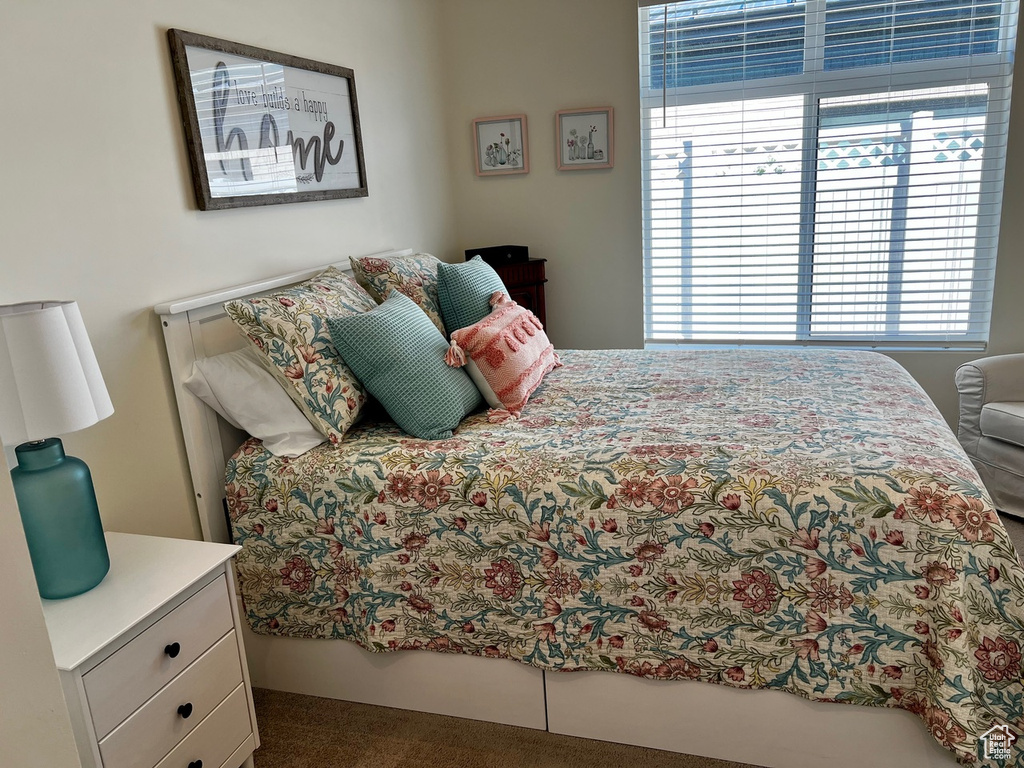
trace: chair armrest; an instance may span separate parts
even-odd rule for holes
[[[1024,401],[1024,353],[995,356],[984,358],[961,365],[956,372],[957,391],[961,390],[961,382],[973,391],[980,384],[981,405],[991,402]]]
[[[955,373],[955,381],[959,396],[958,438],[969,456],[974,456],[981,435],[980,424],[981,411],[985,403],[1024,400],[1024,354],[1011,354],[984,358],[961,365]]]

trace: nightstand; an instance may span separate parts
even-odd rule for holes
[[[544,285],[547,281],[545,277],[545,259],[530,259],[524,262],[492,265],[509,292],[510,298],[536,315],[543,325],[547,328],[546,318]]]
[[[65,600],[41,601],[83,768],[236,768],[252,764],[251,756],[259,743],[230,562],[239,546],[113,533],[105,534],[112,567],[106,577],[93,591]]]

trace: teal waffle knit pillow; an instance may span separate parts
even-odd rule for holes
[[[449,367],[444,361],[449,345],[430,319],[416,303],[398,291],[392,291],[389,297],[375,309],[361,314],[330,318],[327,322],[332,338],[344,361],[363,385],[383,406],[401,429],[419,439],[448,439],[464,417],[482,404],[481,395],[468,375],[462,370]]]
[[[438,264],[438,296],[442,318],[449,334],[455,331],[477,323],[491,313],[490,297],[496,292],[508,294],[508,290],[494,269],[478,255],[466,262],[454,264],[442,263]]]

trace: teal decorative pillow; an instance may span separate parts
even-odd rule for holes
[[[466,262],[454,264],[439,263],[437,289],[442,319],[449,334],[478,322],[491,313],[490,297],[497,292],[508,294],[507,289],[494,269],[478,255]]]
[[[355,279],[380,303],[387,299],[393,289],[413,300],[428,316],[441,333],[447,335],[440,313],[437,290],[438,259],[430,254],[418,253],[404,256],[349,258]]]
[[[259,357],[314,426],[334,443],[338,443],[357,418],[366,398],[365,392],[353,374],[342,362],[326,327],[325,318],[365,312],[376,307],[376,303],[353,278],[332,267],[311,280],[273,294],[227,302],[224,307],[229,317],[253,345]]]
[[[345,362],[370,393],[380,402],[392,418],[405,432],[422,439],[442,439],[450,437],[463,418],[482,404],[481,395],[467,374],[446,364],[444,359],[449,347],[442,334],[414,301],[394,290],[380,306],[363,314],[328,319],[327,323],[336,346]]]

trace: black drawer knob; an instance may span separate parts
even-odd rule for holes
[[[191,702],[181,705],[177,709],[177,713],[184,719],[188,719],[191,715],[193,711],[193,706]]]
[[[171,658],[176,658],[179,654],[181,649],[179,642],[174,642],[164,647],[164,652],[167,656]]]
[[[203,768],[203,762],[201,759],[193,761],[188,764],[188,768]]]

